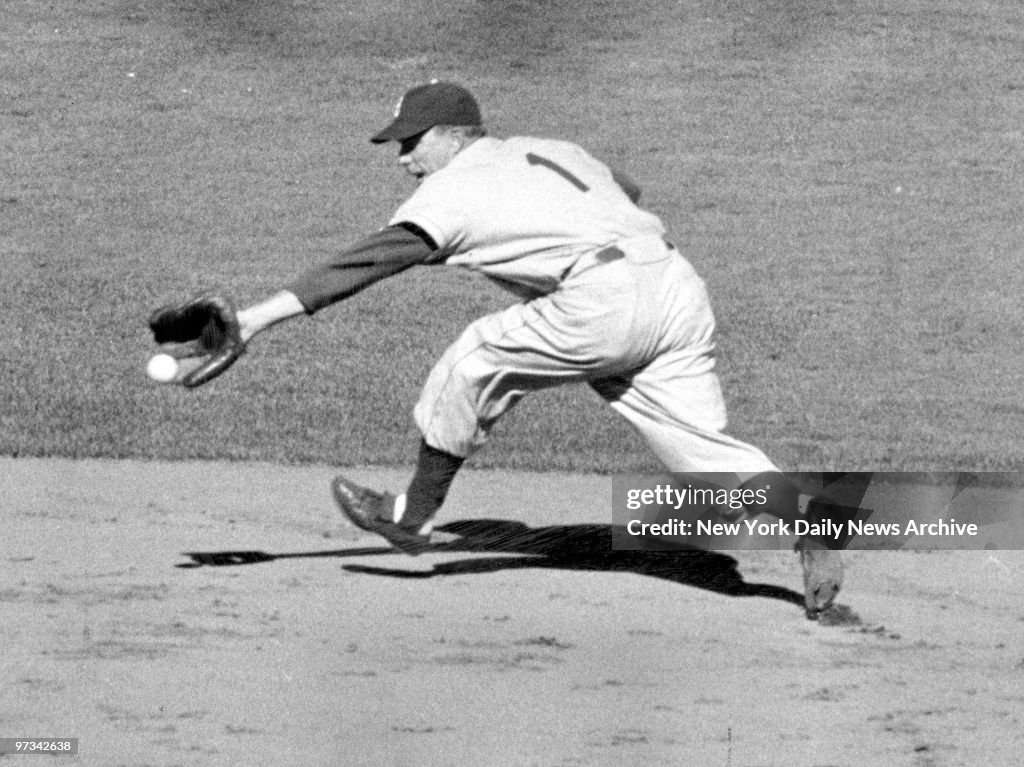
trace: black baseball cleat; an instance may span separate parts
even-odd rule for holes
[[[340,509],[350,522],[361,529],[380,535],[401,551],[414,556],[426,550],[430,543],[432,526],[430,522],[407,526],[394,522],[395,496],[389,493],[379,493],[351,482],[338,475],[331,482],[332,493]]]

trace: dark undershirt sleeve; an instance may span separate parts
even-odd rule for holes
[[[415,265],[431,262],[436,250],[434,244],[426,233],[411,225],[390,226],[355,243],[330,261],[303,274],[284,288],[296,296],[310,314],[351,296],[378,281],[399,273]]]

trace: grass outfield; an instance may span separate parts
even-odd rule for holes
[[[213,457],[341,464],[405,464],[417,439],[410,412],[430,364],[468,321],[511,300],[479,278],[445,268],[409,271],[315,317],[272,330],[227,376],[194,393],[151,385],[142,372],[152,348],[144,320],[153,307],[212,287],[243,303],[262,297],[352,240],[379,227],[411,189],[393,151],[368,144],[405,88],[433,76],[461,80],[477,93],[494,134],[534,133],[576,139],[642,181],[645,200],[709,283],[719,320],[720,365],[735,434],[759,445],[788,470],[1024,470],[1024,313],[1020,311],[1024,132],[1024,13],[1018,0],[973,3],[915,0],[751,0],[615,3],[381,2],[322,3],[278,0],[83,0],[73,3],[15,0],[0,8],[0,71],[4,156],[0,211],[4,278],[0,282],[0,454],[172,458]],[[475,465],[604,471],[653,467],[644,447],[588,389],[578,387],[529,397],[503,422]]]

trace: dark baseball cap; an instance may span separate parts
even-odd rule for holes
[[[437,80],[410,89],[399,101],[393,122],[370,139],[374,143],[383,143],[394,140],[401,141],[425,131],[436,125],[448,125],[465,126],[482,124],[481,114],[475,99],[469,91],[458,85]]]

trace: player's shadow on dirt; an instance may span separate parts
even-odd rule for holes
[[[549,569],[632,573],[657,578],[730,596],[773,598],[803,606],[803,596],[789,589],[775,585],[747,583],[738,572],[736,559],[724,554],[683,547],[660,550],[626,550],[613,544],[632,540],[621,526],[592,524],[553,526],[534,528],[516,521],[483,519],[456,521],[437,528],[437,532],[455,539],[433,544],[423,553],[454,553],[495,554],[500,556],[476,556],[437,563],[429,570],[380,567],[354,564],[343,566],[347,571],[369,575],[407,579],[426,579],[457,575],[471,575],[523,569]],[[186,554],[192,561],[177,567],[222,566],[254,564],[285,558],[310,557],[351,557],[397,553],[391,548],[375,547],[304,553],[270,554],[258,551],[191,552]]]

